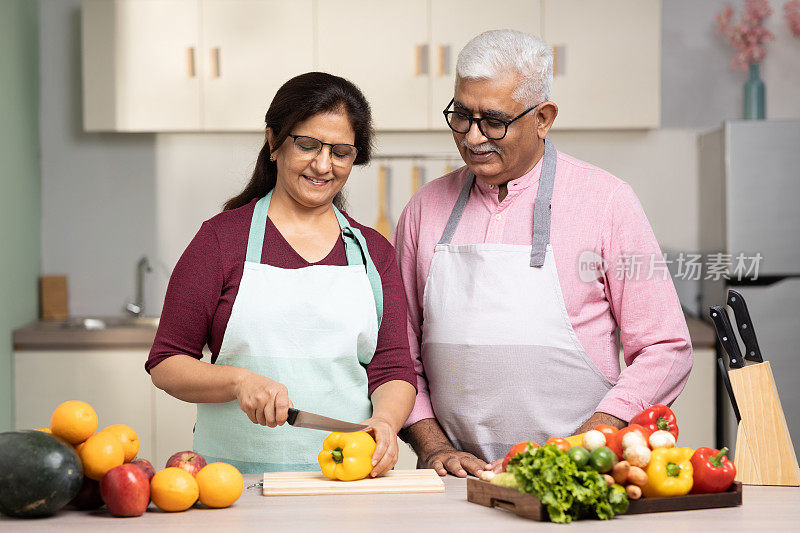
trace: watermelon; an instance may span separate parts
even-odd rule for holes
[[[13,517],[41,517],[53,514],[62,508],[76,496],[83,481],[83,469],[78,456],[70,445],[54,436],[40,431],[16,431],[0,433],[0,512]]]

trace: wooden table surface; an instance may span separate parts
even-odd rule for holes
[[[510,532],[545,529],[563,531],[594,529],[618,532],[629,531],[639,533],[702,531],[755,531],[798,530],[800,526],[800,488],[745,486],[742,507],[617,517],[610,521],[584,520],[567,525],[533,522],[499,509],[492,509],[466,502],[466,480],[449,476],[445,479],[446,493],[422,494],[264,497],[257,488],[247,490],[235,505],[227,509],[214,510],[195,508],[179,513],[161,513],[152,504],[145,515],[135,518],[113,518],[104,510],[93,512],[65,510],[49,518],[21,520],[0,516],[0,531],[42,531],[62,533],[73,531],[190,531],[211,530],[223,532],[288,531],[358,531],[419,533],[425,531],[449,532],[478,531],[484,533],[494,531]],[[260,480],[259,475],[246,475],[245,486]]]

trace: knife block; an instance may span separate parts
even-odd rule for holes
[[[770,363],[767,361],[728,371],[731,384],[739,409],[741,417],[738,428],[735,456],[737,471],[736,480],[748,485],[765,485],[800,486],[800,470],[778,393]]]

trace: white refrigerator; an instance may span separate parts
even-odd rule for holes
[[[796,453],[800,451],[800,120],[766,121],[726,121],[721,128],[699,136],[700,192],[700,245],[708,266],[730,260],[727,277],[719,275],[719,270],[703,274],[701,303],[705,319],[710,305],[725,305],[727,287],[736,288],[745,298],[764,360],[770,361]],[[719,390],[722,445],[734,445],[736,436],[736,422],[726,393]]]

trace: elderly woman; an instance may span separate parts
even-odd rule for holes
[[[289,80],[278,90],[266,114],[266,138],[251,179],[243,191],[225,204],[225,211],[205,222],[178,262],[172,274],[159,327],[146,367],[155,385],[181,400],[199,404],[193,446],[209,461],[228,461],[244,472],[309,470],[318,468],[315,460],[325,433],[285,426],[290,407],[368,425],[376,440],[372,477],[391,469],[397,461],[397,433],[414,405],[416,379],[406,337],[406,303],[393,248],[379,233],[358,223],[341,211],[341,191],[354,164],[368,163],[373,135],[369,105],[360,90],[346,79],[314,71]],[[211,363],[200,361],[205,344],[211,351]]]

